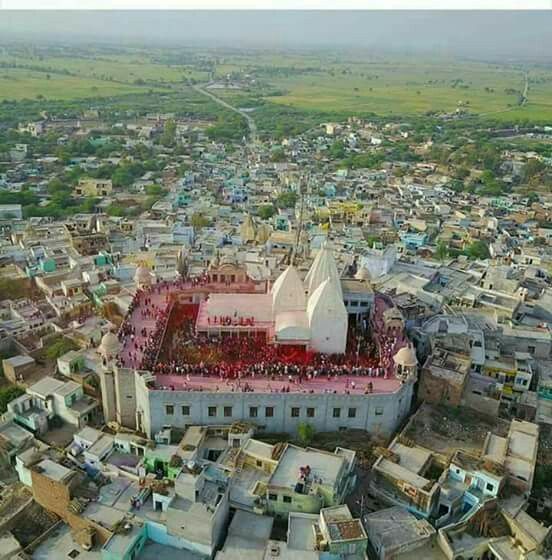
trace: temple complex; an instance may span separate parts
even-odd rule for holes
[[[178,256],[179,278],[174,281],[158,281],[146,267],[139,267],[135,274],[136,293],[126,318],[117,335],[107,333],[100,346],[106,371],[102,376],[102,390],[107,420],[141,431],[151,438],[166,425],[183,426],[198,423],[230,422],[247,419],[268,430],[294,432],[302,421],[307,420],[319,429],[361,428],[389,434],[408,412],[417,371],[416,355],[406,336],[404,317],[387,296],[376,294],[369,312],[359,320],[357,315],[352,318],[344,303],[342,281],[330,248],[323,245],[303,279],[296,266],[290,265],[271,283],[254,281],[230,258],[216,256],[202,277],[188,277],[185,255]]]

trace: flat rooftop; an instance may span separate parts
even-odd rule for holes
[[[309,466],[311,470],[311,477],[321,481],[322,484],[333,487],[336,483],[341,469],[346,461],[340,456],[308,448],[304,449],[291,445],[287,445],[269,481],[269,486],[274,486],[294,489],[300,477],[300,468]]]
[[[319,516],[314,514],[309,514],[292,512],[289,514],[288,525],[288,536],[287,543],[289,547],[295,550],[306,550],[310,551],[314,550],[315,540],[314,526],[319,523]]]
[[[254,514],[238,510],[234,516],[228,530],[228,535],[223,548],[216,556],[216,560],[262,560],[265,556],[266,547],[269,540],[272,529],[273,521],[271,517]]]
[[[72,477],[75,471],[73,471],[58,463],[50,459],[45,459],[34,466],[34,470],[47,477],[55,481],[60,482],[69,480],[70,477]]]
[[[366,539],[367,536],[360,520],[353,518],[347,505],[340,505],[332,507],[321,509],[321,515],[325,522],[331,539],[334,542]]]
[[[9,358],[3,360],[3,362],[8,364],[14,367],[20,367],[25,365],[34,363],[36,361],[30,356],[22,355],[19,355]]]
[[[364,516],[363,522],[370,536],[375,534],[387,551],[392,551],[408,543],[412,543],[416,541],[422,541],[435,533],[435,529],[425,520],[419,520],[411,513],[402,507],[398,506],[394,506]]]
[[[13,422],[9,422],[0,427],[0,440],[3,439],[10,444],[17,448],[24,444],[27,440],[32,438],[32,434],[23,428]]]
[[[408,469],[399,464],[393,462],[382,457],[382,460],[373,467],[383,473],[386,473],[395,479],[404,481],[416,488],[420,489],[424,489],[431,481],[421,476],[414,472],[409,471]]]
[[[132,521],[124,522],[123,524],[123,528],[113,535],[105,544],[103,548],[108,554],[122,558],[124,557],[129,547],[141,534],[143,526],[143,521],[134,519]]]
[[[214,293],[209,295],[208,299],[200,304],[199,311],[196,324],[198,328],[213,327],[217,327],[214,323],[215,319],[219,322],[221,318],[230,318],[233,322],[237,322],[241,319],[246,319],[253,318],[254,325],[272,325],[273,321],[272,314],[272,296],[269,294],[253,294],[249,293],[234,294]]]
[[[71,530],[68,525],[62,525],[37,547],[32,554],[32,560],[70,559],[70,555],[73,551],[77,551],[79,555],[74,555],[75,560],[101,560],[102,556],[100,550],[86,551],[75,542],[72,537]]]
[[[433,454],[432,452],[419,446],[406,446],[400,443],[394,443],[389,449],[399,456],[399,464],[406,469],[417,474],[421,474]]]
[[[431,357],[429,364],[430,368],[437,368],[457,373],[463,376],[467,375],[469,372],[471,364],[471,359],[467,356],[458,353],[452,352],[438,348]]]
[[[245,384],[254,392],[265,393],[278,393],[289,387],[291,393],[329,393],[362,395],[368,392],[371,384],[371,393],[394,393],[402,386],[400,380],[393,378],[340,375],[337,379],[333,377],[329,380],[324,377],[309,380],[305,379],[301,384],[289,383],[288,379],[282,376],[277,378],[273,381],[268,377],[243,378],[241,386],[235,381],[226,382],[217,377],[203,377],[199,375],[192,375],[188,378],[183,375],[156,375],[152,390],[203,391],[224,393],[239,392]],[[351,382],[355,382],[355,388],[351,387]]]

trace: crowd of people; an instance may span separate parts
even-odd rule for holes
[[[137,290],[129,307],[129,312],[118,333],[119,340],[122,344],[122,350],[118,359],[118,365],[124,367],[132,367],[140,369],[152,369],[155,364],[169,317],[170,306],[167,299],[163,302],[154,303],[150,290]],[[130,320],[137,312],[142,321],[149,320],[154,323],[152,327],[144,326],[138,327]],[[161,290],[161,286],[156,285],[153,289]]]
[[[290,384],[302,386],[312,380],[336,380],[342,376],[351,376],[350,387],[353,391],[356,387],[355,377],[392,377],[394,369],[393,356],[405,344],[404,333],[380,332],[373,336],[371,325],[365,320],[355,327],[349,329],[347,352],[342,355],[327,355],[311,352],[300,346],[273,345],[268,342],[265,334],[246,333],[214,337],[196,332],[195,325],[198,309],[198,305],[175,303],[168,296],[179,282],[186,286],[192,281],[188,281],[158,282],[148,289],[137,290],[129,308],[129,312],[119,331],[118,336],[125,351],[120,354],[118,365],[151,371],[156,374],[185,376],[188,380],[194,377],[214,377],[232,386],[232,390],[250,391],[247,379],[264,378],[270,381],[286,381]],[[235,320],[231,317],[220,317],[222,325]],[[193,281],[208,282],[207,276]],[[370,385],[366,385],[366,392],[371,391]]]
[[[218,377],[222,381],[252,379],[263,377],[273,380],[289,380],[289,382],[301,384],[314,379],[333,379],[342,375],[353,376],[387,377],[387,370],[382,365],[376,346],[367,335],[362,326],[357,329],[350,329],[347,353],[342,355],[326,355],[307,351],[305,347],[297,346],[275,345],[268,343],[264,334],[245,334],[215,337],[195,332],[195,315],[185,311],[186,306],[176,305],[169,323],[168,334],[158,359],[152,369],[154,373],[162,375],[183,375],[191,378],[197,376],[203,377],[212,376]]]

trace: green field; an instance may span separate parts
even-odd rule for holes
[[[517,95],[505,90],[521,90],[524,78],[520,72],[511,70],[496,70],[484,67],[455,65],[447,67],[427,64],[410,65],[397,63],[393,64],[375,64],[368,67],[355,68],[353,73],[341,74],[340,69],[282,78],[273,81],[274,85],[285,90],[285,95],[269,98],[274,102],[301,108],[325,111],[348,111],[371,112],[382,114],[414,114],[432,111],[451,111],[460,108],[479,113],[499,111],[517,103]]]
[[[169,65],[158,62],[146,54],[133,54],[107,55],[100,53],[96,56],[54,56],[34,55],[24,52],[5,52],[0,55],[0,65],[16,65],[34,70],[55,73],[67,73],[72,75],[103,80],[133,83],[137,80],[142,80],[146,82],[182,82],[192,78],[198,80],[206,79],[207,74],[200,70],[196,70],[192,65]]]
[[[256,57],[236,56],[232,63],[227,57],[216,68],[216,74],[221,77],[229,73],[256,74],[263,86],[277,90],[277,95],[265,95],[259,87],[258,95],[270,102],[307,111],[350,114],[374,113],[380,115],[398,116],[418,115],[430,112],[451,112],[459,108],[469,113],[504,121],[515,120],[545,121],[552,120],[552,71],[535,68],[439,58],[401,57],[360,57],[356,55],[320,55],[306,54],[303,58],[294,53],[287,56],[281,53],[272,56],[262,53]],[[530,83],[527,105],[518,107],[519,95],[523,91],[525,70],[529,71]],[[221,93],[228,97],[238,96],[235,92]],[[249,91],[254,97],[255,91]]]
[[[181,88],[187,81],[207,82],[212,74],[220,79],[228,75],[244,84],[244,90],[217,90],[216,94],[240,106],[254,106],[264,102],[273,115],[280,108],[285,111],[291,108],[308,116],[326,114],[328,118],[375,114],[383,116],[404,117],[464,110],[468,114],[504,121],[552,122],[552,70],[537,67],[402,55],[388,56],[347,52],[336,53],[328,51],[311,52],[169,49],[165,50],[81,48],[41,48],[17,46],[0,50],[0,100],[14,100],[43,98],[62,100],[117,96],[132,93],[146,93],[151,89]],[[526,70],[529,76],[528,103],[519,107],[520,94],[524,87]]]
[[[148,88],[127,84],[105,81],[91,78],[67,76],[52,73],[48,79],[45,73],[19,69],[12,69],[0,68],[0,100],[8,99],[12,100],[35,99],[41,96],[45,99],[54,99],[65,100],[122,95],[131,93],[146,92]]]

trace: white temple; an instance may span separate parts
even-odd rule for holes
[[[332,253],[325,243],[320,250],[312,264],[310,269],[305,279],[308,294],[311,296],[320,285],[329,278],[335,281],[339,293],[342,300],[342,294],[338,271],[336,263]]]
[[[316,352],[329,354],[344,353],[346,349],[348,322],[348,314],[344,304],[340,281],[336,263],[331,252],[327,247],[323,247],[315,259],[303,283],[300,278],[296,268],[291,265],[276,279],[269,294],[213,294],[201,304],[196,327],[201,332],[217,332],[237,330],[265,330],[275,344],[288,344],[303,345]],[[220,317],[231,318],[231,324],[220,324]],[[242,319],[253,321],[244,325]]]
[[[331,259],[329,266],[325,261],[327,256],[315,260],[305,281],[313,290],[307,300],[305,296],[306,288],[301,281],[295,268],[291,265],[279,276],[272,289],[272,306],[275,325],[274,334],[276,343],[297,343],[307,340],[309,348],[318,352],[331,354],[345,352],[347,335],[348,317],[343,300],[335,261],[326,248],[318,254],[329,255]],[[321,270],[329,274],[321,281]]]
[[[320,284],[310,297],[307,306],[307,313],[311,334],[310,347],[319,352],[331,354],[345,352],[347,339],[348,317],[341,293],[340,284],[330,277]]]

